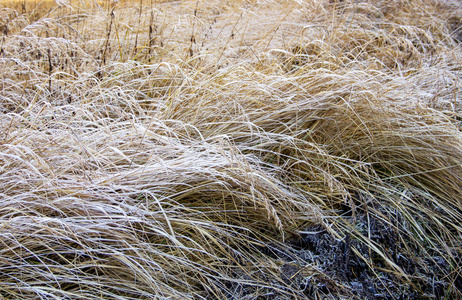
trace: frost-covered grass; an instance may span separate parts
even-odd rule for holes
[[[11,299],[317,299],[409,299],[454,299],[462,298],[462,91],[462,7],[459,1],[442,0],[296,1],[178,1],[102,2],[78,1],[32,2],[0,0],[0,291],[0,297]]]

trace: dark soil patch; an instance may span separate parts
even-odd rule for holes
[[[462,288],[462,277],[455,274],[446,258],[440,255],[430,256],[417,248],[411,243],[403,244],[403,232],[398,232],[387,223],[370,215],[368,220],[366,214],[359,214],[356,218],[355,226],[362,226],[370,237],[370,241],[408,276],[408,280],[393,273],[385,258],[375,252],[351,234],[346,234],[343,239],[336,239],[321,226],[310,226],[297,238],[280,245],[272,244],[266,247],[255,247],[257,251],[267,258],[277,262],[279,269],[279,280],[261,270],[252,276],[244,275],[237,267],[235,275],[244,280],[226,284],[228,291],[228,299],[339,299],[339,297],[353,299],[398,299],[402,300],[433,299],[455,299],[453,295],[459,295]],[[248,285],[244,282],[247,277],[248,282],[257,277],[263,286]],[[451,254],[460,260],[460,253]],[[266,290],[263,297],[261,289]]]

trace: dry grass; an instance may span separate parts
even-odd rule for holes
[[[163,1],[117,2],[63,1],[24,2],[2,0],[0,8],[0,297],[12,299],[322,299],[462,299],[462,92],[462,8],[460,2],[448,0],[291,1]]]

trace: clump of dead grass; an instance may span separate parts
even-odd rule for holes
[[[155,2],[97,4],[65,2],[35,18],[13,6],[4,3],[0,58],[1,77],[0,154],[1,295],[6,298],[139,299],[155,298],[228,299],[272,298],[301,299],[308,297],[395,298],[405,293],[412,299],[461,297],[461,219],[462,137],[460,129],[460,72],[461,58],[459,32],[460,4],[449,1],[376,1],[298,1],[282,4],[270,2],[194,2],[182,4]]]

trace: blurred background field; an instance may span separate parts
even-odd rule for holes
[[[462,101],[462,4],[454,0],[406,0],[168,1],[0,1],[0,297],[7,299],[462,299]]]

